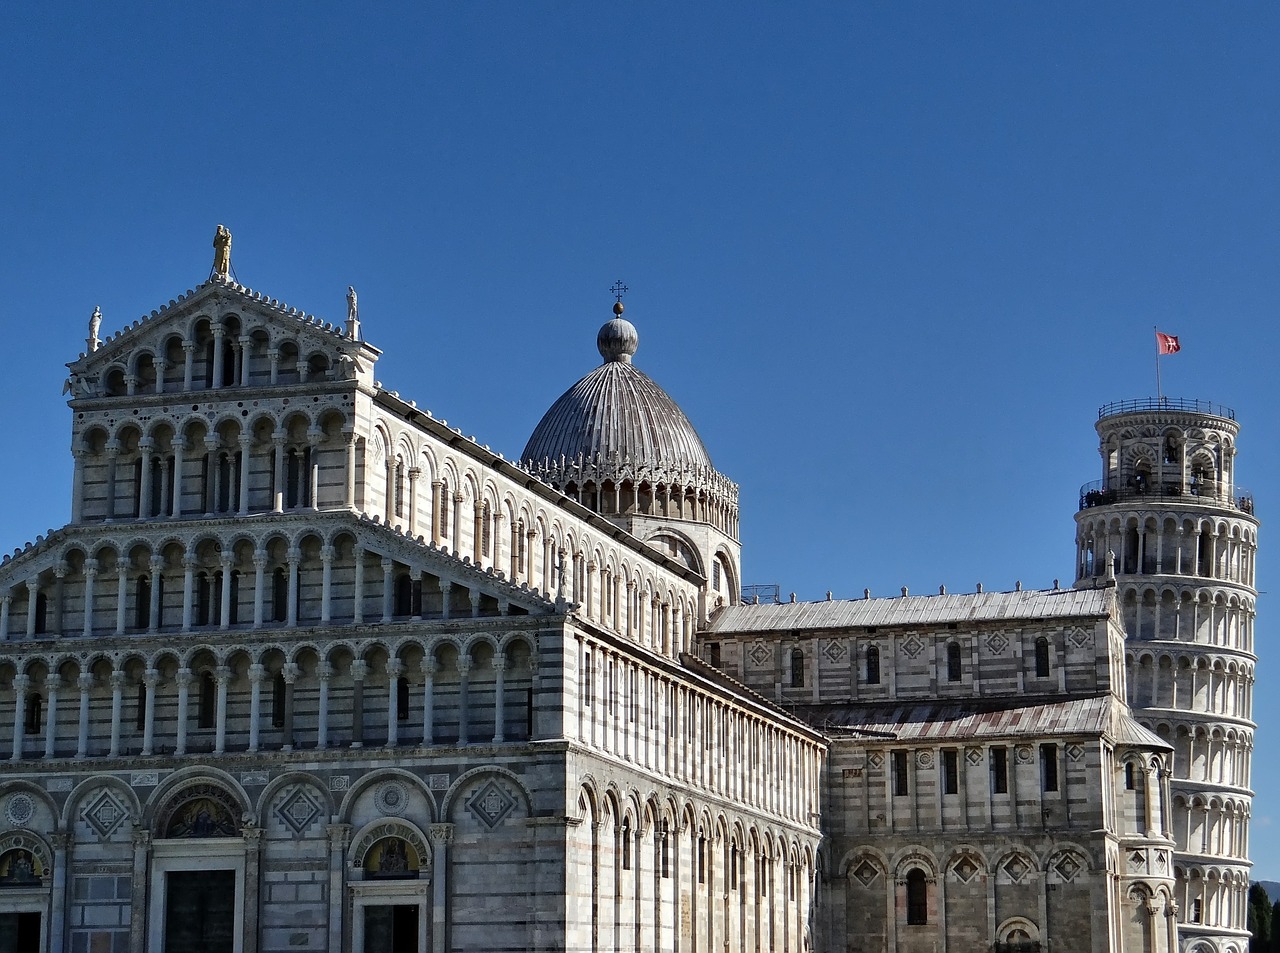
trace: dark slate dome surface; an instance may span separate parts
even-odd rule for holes
[[[596,342],[606,362],[578,381],[555,402],[535,428],[520,459],[533,465],[546,461],[615,454],[636,464],[713,468],[711,460],[699,436],[682,410],[661,387],[629,361],[638,346],[638,333],[616,307],[617,316],[602,327]]]

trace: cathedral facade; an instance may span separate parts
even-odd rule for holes
[[[1196,407],[1103,408],[1104,481],[1082,493],[1074,588],[777,604],[742,601],[737,485],[715,469],[700,436],[670,397],[632,362],[639,336],[618,303],[596,339],[603,361],[552,406],[512,462],[377,382],[378,350],[363,340],[353,291],[346,322],[335,327],[232,280],[228,236],[209,280],[101,342],[96,315],[84,353],[69,364],[74,472],[70,522],[0,561],[0,953],[487,951],[1105,951],[1243,953],[1255,541],[1251,499],[1234,489],[1234,415]]]

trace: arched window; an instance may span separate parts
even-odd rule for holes
[[[624,818],[622,824],[620,833],[621,861],[622,869],[627,870],[631,870],[631,831],[629,819]]]
[[[285,725],[287,684],[282,670],[274,674],[272,690],[272,727],[281,728]]]
[[[404,514],[405,480],[406,469],[403,460],[397,456],[394,477],[394,511],[396,516],[403,518]]]
[[[147,695],[145,683],[140,681],[137,686],[136,703],[136,713],[135,726],[136,730],[140,732],[145,730],[147,704]]]
[[[27,696],[23,722],[24,734],[38,734],[43,728],[43,698],[39,693],[33,692]]]
[[[962,669],[961,648],[958,642],[950,642],[947,647],[947,677],[949,682],[959,682],[962,678]]]
[[[791,669],[790,680],[790,687],[795,688],[804,687],[804,677],[805,659],[803,651],[797,648],[792,650],[790,656]]]
[[[492,519],[489,503],[485,502],[482,507],[481,518],[481,527],[482,555],[487,557],[491,554],[492,540]]]
[[[227,623],[229,625],[234,625],[238,624],[239,585],[240,575],[239,570],[233,570],[230,575],[229,609]]]
[[[1035,675],[1039,678],[1047,678],[1050,674],[1050,666],[1049,643],[1046,637],[1041,637],[1036,640],[1035,647]]]
[[[1136,775],[1133,762],[1130,761],[1125,763],[1125,788],[1128,790],[1136,790]]]
[[[397,721],[408,721],[410,704],[410,695],[409,682],[406,677],[401,676],[397,678],[396,692],[397,692]]]
[[[217,691],[215,678],[212,672],[206,671],[200,675],[199,698],[198,727],[202,729],[213,729],[216,722],[216,699]]]
[[[881,679],[880,668],[880,649],[876,646],[869,646],[866,651],[865,664],[865,681],[869,684],[879,684]]]
[[[282,623],[287,621],[288,585],[287,571],[281,567],[274,570],[272,578],[272,621]]]
[[[47,632],[48,621],[47,617],[48,601],[47,596],[42,590],[35,595],[36,603],[34,625],[34,632],[37,634],[43,634]]]
[[[208,574],[200,573],[198,577],[197,586],[196,625],[205,627],[210,621],[210,592],[211,588]]]
[[[134,615],[135,629],[145,630],[149,627],[150,617],[150,592],[151,588],[149,578],[145,576],[139,576],[136,583]]]
[[[906,875],[906,891],[907,925],[926,925],[928,920],[927,882],[925,873],[919,868],[914,868]]]
[[[395,605],[394,614],[399,617],[407,617],[413,614],[412,610],[413,580],[409,574],[402,574],[396,578],[395,587]]]
[[[451,497],[448,482],[441,482],[438,500],[440,534],[441,538],[447,538],[449,534],[450,511]]]

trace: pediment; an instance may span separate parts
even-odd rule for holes
[[[269,384],[276,379],[268,374],[268,357],[283,369],[280,382],[293,383],[310,368],[320,368],[325,380],[372,380],[372,368],[380,353],[375,347],[348,336],[344,328],[226,279],[214,277],[114,333],[67,365],[71,372],[67,385],[73,400],[141,394],[185,390],[185,375],[191,375],[191,389],[208,388],[213,348],[219,339],[232,353],[244,349],[261,357],[255,364],[252,383]],[[185,370],[192,363],[198,365],[198,375]]]

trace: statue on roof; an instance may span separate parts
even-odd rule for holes
[[[357,294],[353,286],[349,286],[347,294],[347,306],[348,310],[347,319],[347,332],[349,337],[354,340],[359,340],[360,336],[359,331],[359,325],[358,302]]]
[[[96,351],[100,343],[99,333],[102,317],[100,307],[95,306],[89,322],[89,334],[86,343],[90,352]]]
[[[224,225],[218,224],[213,243],[215,251],[213,270],[215,274],[225,278],[230,276],[230,258],[232,235]]]

